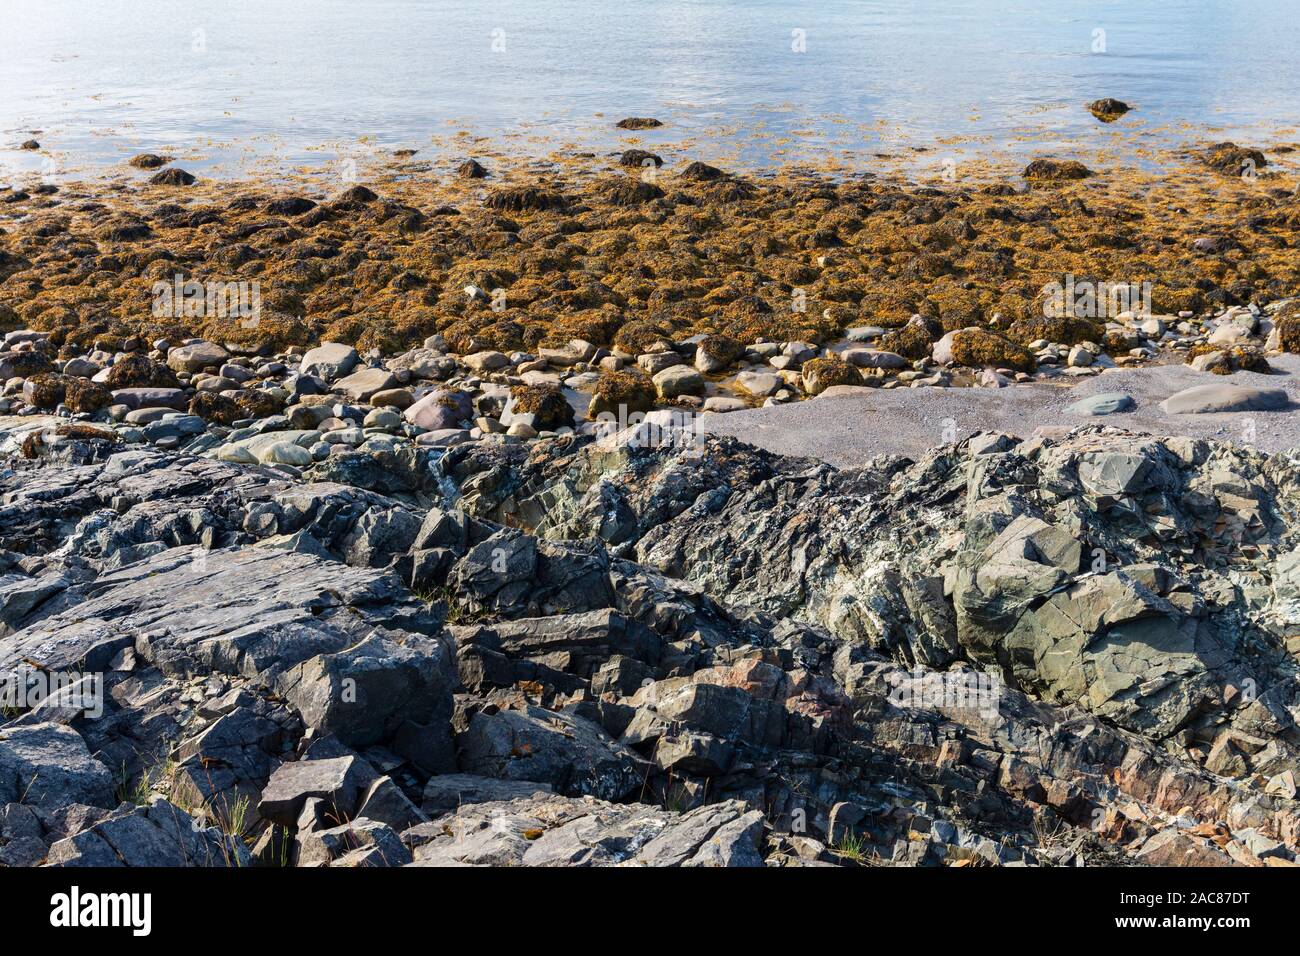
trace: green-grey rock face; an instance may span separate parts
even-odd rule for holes
[[[0,676],[61,674],[110,689],[93,710],[57,693],[21,699],[0,720],[0,863],[359,866],[396,865],[822,865],[848,861],[859,841],[878,862],[900,865],[1294,862],[1300,830],[1295,719],[1300,712],[1300,470],[1292,459],[1210,442],[1152,438],[1097,424],[1045,438],[982,433],[912,460],[882,457],[853,470],[780,457],[654,419],[606,440],[564,435],[528,446],[469,440],[450,448],[347,447],[300,472],[257,463],[273,439],[314,448],[315,430],[238,431],[208,457],[55,432],[58,420],[25,420],[0,479]],[[1074,842],[1042,838],[1048,825]]]

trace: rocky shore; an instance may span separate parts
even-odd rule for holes
[[[1100,865],[1295,866],[1300,848],[1300,461],[1294,450],[1115,428],[1135,399],[1101,383],[1176,362],[1192,383],[1159,398],[1169,417],[1294,415],[1290,371],[1300,345],[1295,197],[1278,182],[1233,177],[1239,147],[1205,153],[1161,195],[1080,166],[1038,161],[1019,186],[931,187],[738,177],[696,162],[670,175],[645,151],[524,181],[469,162],[448,184],[393,179],[321,200],[193,179],[161,157],[122,190],[92,193],[79,185],[5,194],[0,269],[0,866],[1065,866]],[[1068,425],[974,434],[954,424],[910,453],[842,463],[776,454],[699,426],[856,400],[971,388],[1006,396],[1085,381]],[[1053,295],[1103,287],[1100,276],[1153,281],[1151,309],[1052,308]],[[251,313],[209,308],[208,282],[259,283]],[[1216,217],[1212,236],[1190,216],[1169,220],[1173,193]]]
[[[0,478],[0,666],[12,695],[0,727],[0,862],[10,865],[1129,865],[1292,865],[1300,840],[1296,787],[1300,476],[1295,460],[1208,442],[1144,437],[1097,425],[1042,439],[982,433],[912,461],[886,456],[856,470],[773,456],[724,438],[646,445],[640,425],[613,436],[351,450],[299,468],[234,462],[117,438],[111,429],[32,416],[5,419]]]
[[[604,418],[622,426],[654,409],[722,414],[856,389],[1066,384],[1116,369],[1177,362],[1207,373],[1270,372],[1269,355],[1300,350],[1295,196],[1291,174],[1254,149],[1220,144],[1188,157],[1178,173],[1154,180],[1045,159],[1030,163],[1016,185],[1003,181],[921,188],[871,177],[835,183],[802,173],[747,178],[696,162],[671,172],[648,151],[632,149],[608,161],[576,160],[544,170],[491,170],[472,160],[445,176],[416,176],[397,160],[374,184],[314,198],[253,183],[204,182],[151,154],[133,158],[121,181],[2,191],[0,237],[0,413],[64,412],[115,423],[121,439],[300,468],[352,446],[534,440]],[[1221,410],[1249,410],[1256,400],[1218,401]],[[1259,173],[1233,175],[1242,161]]]

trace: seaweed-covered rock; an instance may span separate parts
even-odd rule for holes
[[[1200,370],[1220,375],[1228,375],[1238,371],[1249,371],[1264,374],[1269,374],[1273,370],[1261,349],[1247,345],[1221,345],[1201,343],[1188,351],[1186,362]]]
[[[127,163],[131,166],[140,169],[157,169],[166,165],[173,160],[171,156],[148,153],[134,155]]]
[[[678,174],[679,178],[699,182],[713,182],[723,179],[726,175],[723,170],[700,161],[692,161]]]
[[[149,181],[151,185],[180,186],[190,186],[197,180],[194,175],[177,167],[172,167],[156,173]]]
[[[1030,162],[1023,172],[1024,177],[1032,181],[1064,181],[1085,179],[1093,175],[1092,171],[1080,162],[1073,160],[1061,160],[1050,158],[1037,158]]]
[[[1087,108],[1091,114],[1103,123],[1111,123],[1120,118],[1133,108],[1128,104],[1115,98],[1108,97],[1096,100],[1088,104]]]
[[[152,360],[145,355],[138,353],[129,353],[114,363],[108,371],[105,382],[112,390],[131,388],[177,388],[181,385],[174,371],[166,365]]]
[[[231,396],[241,411],[244,418],[265,418],[281,413],[284,402],[276,395],[264,389],[246,388],[233,391]]]
[[[627,167],[643,168],[652,166],[660,168],[663,164],[662,158],[656,154],[640,149],[630,149],[623,152],[619,158],[619,165]]]
[[[621,411],[625,414],[648,412],[654,408],[657,393],[651,378],[635,368],[602,372],[593,388],[591,400],[588,407],[588,417],[594,420],[602,416],[619,416]]]
[[[653,183],[626,176],[616,176],[607,182],[602,191],[604,198],[613,205],[630,206],[661,198],[665,195],[663,190]]]
[[[1073,345],[1082,342],[1101,342],[1105,336],[1105,324],[1098,320],[1070,315],[1038,315],[1015,319],[1007,329],[1006,336],[1017,343],[1028,344],[1038,340],[1044,340],[1056,344]]]
[[[1240,176],[1244,171],[1261,169],[1268,165],[1267,159],[1261,150],[1250,147],[1240,146],[1232,142],[1223,142],[1211,145],[1199,154],[1203,163],[1220,172]]]
[[[522,212],[560,210],[565,206],[564,197],[558,192],[549,188],[533,185],[500,186],[488,194],[484,201],[486,206],[491,209],[508,212]]]
[[[318,204],[314,201],[300,196],[285,196],[268,201],[265,208],[269,214],[283,216],[299,216],[316,208]]]
[[[488,177],[488,171],[483,165],[473,158],[469,158],[462,162],[457,168],[456,173],[459,178],[464,179],[480,179]]]
[[[673,346],[671,329],[664,322],[648,319],[642,319],[629,322],[620,327],[613,338],[615,347],[634,355],[650,352],[664,352],[671,351]]]
[[[657,128],[663,126],[663,123],[657,119],[645,117],[631,117],[620,120],[616,125],[618,128],[628,130],[643,130]]]
[[[718,334],[705,335],[696,345],[695,365],[698,370],[707,374],[723,371],[736,362],[744,353],[744,347],[741,342],[730,336]]]
[[[862,375],[857,368],[836,356],[827,356],[812,359],[804,363],[801,369],[803,390],[810,395],[817,395],[831,387],[841,385],[862,385]]]
[[[24,402],[36,408],[52,409],[63,403],[69,377],[58,373],[41,373],[30,377],[23,383],[22,395]]]
[[[0,352],[0,380],[6,381],[11,378],[17,377],[28,378],[37,374],[53,371],[53,366],[49,359],[43,352],[35,350]]]
[[[559,386],[548,384],[520,385],[511,389],[511,411],[516,414],[529,414],[533,416],[533,426],[539,430],[553,430],[560,427],[572,427],[574,423],[574,411]]]
[[[228,426],[246,417],[238,404],[229,396],[216,392],[203,390],[196,392],[191,399],[188,410],[191,415],[196,415],[207,421]]]
[[[1005,337],[989,331],[977,328],[969,328],[948,333],[935,344],[932,355],[934,361],[942,365],[952,364],[976,368],[1005,368],[1021,371],[1032,371],[1036,364],[1035,357],[1027,349]]]
[[[1275,317],[1274,337],[1276,341],[1276,347],[1282,351],[1292,353],[1300,353],[1300,305],[1292,304],[1282,308]]]
[[[73,413],[92,413],[111,404],[113,400],[112,390],[106,386],[84,378],[72,376],[65,380],[65,404]]]
[[[929,320],[920,316],[916,316],[901,327],[885,333],[879,340],[879,349],[901,355],[909,359],[916,360],[928,357],[931,353],[936,336]]]

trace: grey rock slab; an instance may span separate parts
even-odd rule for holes
[[[334,383],[334,388],[340,391],[353,401],[364,402],[371,398],[375,393],[393,388],[399,384],[396,378],[389,370],[381,368],[364,368],[350,374]]]
[[[108,768],[92,757],[83,739],[76,731],[60,724],[48,723],[28,726],[0,728],[0,804],[18,802],[52,810],[75,803],[106,807],[114,806],[114,780]]]
[[[358,757],[346,756],[327,759],[301,760],[284,763],[272,774],[258,805],[258,812],[263,818],[288,826],[295,825],[308,799],[324,801],[326,812],[339,821],[353,817],[362,795],[375,779],[375,770]]]
[[[172,348],[167,354],[167,364],[173,369],[179,372],[196,372],[211,366],[222,366],[230,357],[226,349],[219,345],[209,342],[197,342]]]
[[[332,734],[351,747],[366,747],[392,735],[405,719],[423,724],[450,719],[451,695],[457,679],[449,640],[410,634],[401,644],[375,633],[345,650],[317,656],[285,671],[276,682],[278,691],[301,714],[305,723],[319,732]]]
[[[473,716],[466,731],[457,737],[461,769],[468,773],[516,781],[533,781],[550,785],[558,792],[569,795],[591,795],[601,799],[620,800],[642,783],[636,758],[611,739],[600,727],[576,715],[529,706],[523,711],[500,711],[491,715],[481,712]]]
[[[298,836],[297,866],[388,867],[403,866],[412,862],[412,855],[393,828],[382,822],[362,818],[325,830],[316,830]]]
[[[1131,410],[1135,404],[1131,396],[1124,393],[1115,392],[1101,393],[1081,399],[1067,407],[1066,412],[1073,415],[1088,416],[1103,416]]]
[[[327,342],[308,350],[303,356],[300,365],[300,373],[307,375],[314,375],[329,381],[350,373],[359,361],[359,355],[353,347],[344,344]]]
[[[69,576],[59,572],[47,572],[35,578],[24,574],[0,574],[0,636],[9,633],[36,609],[50,598],[66,590],[73,582]]]
[[[235,868],[250,865],[252,856],[242,842],[225,834],[217,827],[202,827],[187,812],[160,798],[147,807],[123,806],[99,823],[53,844],[46,862],[48,866],[71,867],[208,867]]]
[[[1241,428],[1213,415],[1169,415],[1160,403],[1182,389],[1205,384],[1205,376],[1186,365],[1173,364],[1107,371],[1094,377],[1068,382],[1045,379],[1005,388],[870,389],[826,403],[794,402],[700,418],[699,432],[730,436],[780,455],[817,458],[839,468],[857,468],[878,455],[895,454],[918,460],[938,447],[982,430],[1031,437],[1037,430],[1056,426],[1077,427],[1087,421],[1065,410],[1078,400],[1099,393],[1123,392],[1133,397],[1135,408],[1108,417],[1128,430],[1169,437],[1211,438],[1231,442],[1244,442]],[[1300,416],[1290,406],[1260,413],[1250,444],[1269,454],[1300,446]],[[1300,398],[1300,355],[1284,354],[1268,358],[1277,374],[1233,373],[1233,383],[1269,390],[1285,389],[1294,402]]]
[[[462,805],[513,800],[552,792],[552,788],[547,784],[530,781],[514,781],[468,774],[457,773],[431,776],[425,787],[422,804],[424,812],[433,815],[454,811]]]
[[[734,799],[681,814],[642,804],[618,805],[595,799],[543,795],[506,801],[469,804],[425,826],[407,831],[403,838],[414,847],[415,865],[430,866],[762,866],[759,849],[763,828],[762,815]]]
[[[388,639],[402,644],[408,637],[434,637],[440,628],[423,604],[411,598],[395,575],[324,560],[312,554],[272,548],[235,548],[210,551],[194,546],[171,549],[98,577],[88,599],[17,633],[0,645],[0,673],[28,658],[54,670],[102,670],[120,649],[131,646],[166,674],[179,675],[217,671],[268,681],[311,658],[353,647],[379,627]]]
[[[1270,411],[1286,408],[1290,401],[1287,391],[1280,389],[1268,389],[1225,384],[1211,384],[1188,388],[1171,396],[1161,403],[1161,407],[1167,414],[1197,414],[1254,411]]]

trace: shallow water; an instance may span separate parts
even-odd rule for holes
[[[188,168],[233,174],[260,165],[309,167],[418,147],[422,155],[490,150],[544,154],[555,148],[606,151],[628,143],[630,136],[612,127],[624,115],[656,116],[668,125],[640,139],[657,148],[754,167],[791,162],[866,162],[877,153],[935,156],[986,151],[1097,151],[1125,143],[1165,145],[1218,130],[1221,136],[1296,138],[1287,127],[1300,116],[1300,27],[1295,0],[1163,0],[1156,2],[1061,0],[821,0],[809,4],[768,0],[375,0],[128,2],[0,0],[0,172],[59,174],[109,167],[140,150],[174,153]],[[1130,101],[1139,109],[1109,128],[1095,121],[1081,105],[1103,95]],[[13,150],[32,130],[45,149],[39,155]]]

